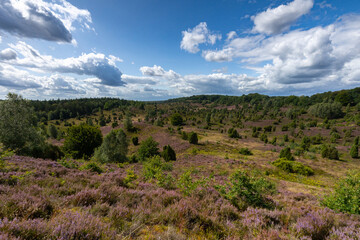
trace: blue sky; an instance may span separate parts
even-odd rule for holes
[[[15,92],[32,99],[76,98],[83,97],[115,97],[140,100],[156,100],[201,94],[216,94],[239,95],[256,92],[271,95],[307,95],[320,92],[352,88],[360,85],[360,1],[275,0],[212,0],[202,1],[134,0],[130,1],[114,0],[103,1],[87,0],[0,0],[0,98],[4,98],[8,92]]]

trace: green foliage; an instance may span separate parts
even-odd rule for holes
[[[168,146],[164,146],[163,149],[162,156],[166,162],[171,161],[176,161],[176,154],[174,150],[172,149],[170,145],[166,145]]]
[[[135,173],[133,169],[127,169],[126,172],[127,173],[124,179],[123,178],[123,183],[124,183],[126,187],[133,187],[134,185],[134,183],[132,182],[137,181],[135,180],[139,178],[138,177]]]
[[[300,174],[306,176],[310,176],[314,174],[314,173],[313,169],[299,162],[291,161],[290,161],[285,158],[281,158],[271,163],[275,166],[287,172],[291,173],[295,173]]]
[[[222,195],[227,199],[236,207],[241,210],[245,210],[249,206],[257,207],[272,208],[274,204],[266,196],[272,194],[276,191],[275,185],[271,182],[262,177],[251,176],[244,171],[238,170],[234,174],[230,176],[230,181],[225,185],[220,185],[216,187]]]
[[[67,168],[72,169],[78,169],[79,167],[78,163],[76,161],[69,159],[62,159],[58,161],[59,164]]]
[[[111,130],[109,134],[106,135],[103,142],[99,148],[95,150],[94,159],[102,163],[109,163],[114,162],[121,163],[127,161],[127,157],[126,157],[128,150],[128,141],[125,132],[121,129],[117,129],[119,130]]]
[[[131,140],[133,144],[135,146],[139,145],[139,141],[137,136],[134,137],[133,136]]]
[[[294,161],[294,157],[292,156],[290,147],[287,147],[283,148],[280,152],[280,156],[278,157],[283,158],[284,158],[290,161]]]
[[[337,185],[335,189],[335,192],[325,197],[322,204],[334,210],[354,214],[360,214],[360,172],[353,172],[348,174],[346,178],[341,180]]]
[[[241,148],[239,151],[240,154],[245,155],[253,155],[253,153],[247,148]]]
[[[84,164],[78,169],[83,170],[88,170],[92,172],[95,172],[99,174],[103,173],[104,171],[100,165],[99,165],[95,162],[89,162]]]
[[[138,150],[138,153],[140,160],[144,161],[147,158],[149,158],[156,155],[160,155],[158,147],[159,143],[155,141],[154,141],[152,137],[150,137],[143,141],[142,141]]]
[[[6,149],[11,149],[20,152],[29,144],[34,144],[38,142],[40,138],[39,134],[36,129],[36,124],[35,117],[33,114],[33,110],[30,106],[29,102],[25,100],[19,95],[10,92],[7,96],[7,100],[0,102],[0,141]]]
[[[182,131],[181,136],[182,139],[184,140],[188,140],[188,134],[184,131]]]
[[[200,186],[205,187],[207,186],[212,177],[208,178],[197,179],[193,179],[191,175],[192,175],[191,171],[186,171],[181,175],[177,181],[177,186],[180,190],[185,196],[188,196],[195,190]]]
[[[289,138],[287,134],[285,134],[283,138],[284,142],[288,142],[289,140]]]
[[[335,146],[331,145],[328,145],[324,144],[321,149],[321,154],[323,158],[333,159],[334,160],[338,160],[339,158],[339,153]]]
[[[192,144],[198,144],[198,137],[197,133],[193,132],[192,132],[188,135],[189,143]]]
[[[49,125],[48,129],[48,133],[51,138],[56,139],[57,139],[58,135],[58,131],[56,127],[55,126],[51,124],[52,125]]]
[[[235,128],[231,128],[228,130],[228,134],[230,138],[241,138],[241,137]]]
[[[260,135],[260,140],[264,142],[264,143],[268,143],[268,139],[267,134],[263,133]]]
[[[158,156],[153,156],[148,159],[148,161],[144,162],[143,165],[143,174],[145,179],[148,180],[156,178],[158,175],[162,175],[164,171],[171,171],[172,169],[172,165],[171,163],[167,163]]]
[[[179,113],[176,113],[172,115],[170,119],[171,124],[174,126],[179,126],[183,125],[184,121],[182,117]]]
[[[354,140],[354,142],[350,150],[350,156],[353,158],[359,158],[359,150],[358,152],[359,144],[359,137],[356,137]]]
[[[102,141],[102,135],[100,129],[94,126],[90,126],[85,124],[81,124],[79,125],[75,125],[68,128],[67,134],[65,138],[64,147],[65,152],[69,154],[75,158],[84,158],[82,157],[89,158],[93,154],[95,149],[101,145]]]
[[[131,117],[130,115],[126,115],[126,117],[124,121],[124,129],[125,127],[126,131],[131,132],[135,131],[135,129],[132,122]]]
[[[6,165],[5,158],[6,158],[10,157],[14,155],[14,152],[9,150],[4,150],[6,151],[0,152],[0,172],[2,172]]]
[[[300,146],[304,151],[308,151],[311,145],[311,141],[309,137],[308,136],[304,136],[302,139]]]
[[[341,109],[342,107],[341,103],[337,102],[333,102],[335,103],[319,103],[314,105],[309,108],[309,113],[313,115],[314,116],[319,117],[325,119],[325,118],[332,119],[341,118],[344,114]]]

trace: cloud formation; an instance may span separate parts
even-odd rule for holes
[[[182,31],[182,35],[183,37],[180,45],[181,49],[182,49],[191,53],[196,53],[200,51],[199,46],[200,44],[207,43],[213,45],[216,41],[221,39],[221,35],[213,34],[208,30],[206,22],[202,22],[192,29],[188,29],[187,31]]]
[[[253,29],[254,32],[263,33],[270,35],[273,34],[278,34],[289,29],[292,24],[298,19],[309,12],[313,6],[313,0],[295,0],[285,5],[281,5],[275,8],[271,9],[270,8],[265,11],[258,14],[252,17],[255,25]]]
[[[121,78],[122,74],[115,64],[114,58],[117,59],[115,56],[108,57],[100,53],[96,53],[82,54],[81,56],[62,59],[58,59],[48,55],[42,55],[35,49],[31,46],[21,41],[16,44],[9,44],[10,48],[6,51],[16,51],[23,58],[17,58],[3,59],[6,63],[27,68],[50,72],[69,73],[81,75],[93,76],[99,78],[101,84],[111,86],[121,86],[125,84]]]
[[[75,30],[73,23],[77,22],[82,25],[82,27],[90,29],[91,17],[90,13],[86,10],[79,9],[68,2],[64,0],[53,1],[49,3],[42,0],[2,0],[0,7],[0,28],[2,30],[21,37],[35,38],[58,42],[67,42],[69,43],[73,41],[71,31]]]
[[[283,34],[267,37],[260,35],[249,36],[241,38],[235,38],[229,42],[220,50],[209,50],[203,51],[204,60],[217,62],[232,61],[238,58],[244,67],[255,71],[267,86],[278,83],[287,85],[294,84],[321,82],[324,83],[328,80],[335,79],[341,81],[344,79],[355,79],[356,73],[355,64],[360,57],[360,49],[357,47],[360,43],[360,15],[349,15],[340,18],[333,24],[323,27],[315,27],[308,30],[296,30]]]

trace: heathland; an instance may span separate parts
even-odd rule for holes
[[[6,100],[0,101],[0,239],[360,239],[360,162],[359,158],[360,114],[360,87],[356,89],[322,93],[311,96],[299,96],[273,97],[257,94],[234,96],[202,95],[157,102],[132,101],[110,98],[97,98],[66,100],[29,101],[16,94],[9,94]]]

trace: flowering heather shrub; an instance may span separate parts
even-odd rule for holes
[[[13,221],[10,221],[6,218],[1,221],[0,222],[0,230],[6,232],[14,237],[20,237],[21,239],[38,240],[45,239],[43,240],[48,239],[49,233],[46,222],[40,219],[26,220],[20,220],[15,218]],[[10,237],[8,238],[3,238],[6,239],[11,239]]]
[[[85,189],[70,197],[70,202],[76,206],[89,206],[94,205],[99,198],[99,195],[97,190],[91,189]]]
[[[360,223],[358,222],[352,222],[352,223],[343,227],[338,227],[340,228],[333,227],[329,234],[328,239],[333,240],[349,240],[360,239]]]
[[[50,220],[48,226],[51,230],[51,235],[53,239],[77,239],[96,240],[103,239],[105,240],[116,239],[116,235],[115,231],[111,230],[109,224],[102,222],[100,218],[94,216],[88,213],[79,212],[75,211],[64,211]]]
[[[330,231],[334,225],[334,216],[333,212],[328,210],[329,209],[320,209],[322,210],[308,212],[305,216],[299,218],[296,223],[295,228],[296,233],[300,236],[307,236],[314,240],[318,240],[325,239],[330,233]]]
[[[1,195],[0,198],[0,218],[6,217],[10,219],[19,218],[19,217],[32,219],[35,218],[49,218],[53,212],[54,208],[50,201],[44,198],[36,197],[24,192],[18,192],[9,196]]]

